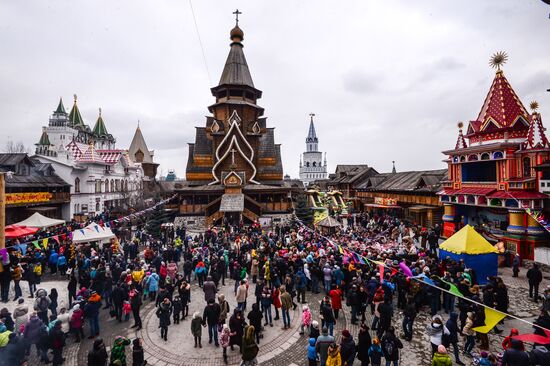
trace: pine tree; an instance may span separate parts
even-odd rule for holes
[[[313,221],[313,213],[311,209],[308,205],[308,200],[306,194],[302,194],[297,196],[296,200],[295,209],[295,214],[299,220],[300,220],[306,225],[310,225]]]

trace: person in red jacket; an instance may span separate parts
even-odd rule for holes
[[[512,337],[518,335],[519,333],[518,329],[514,328],[512,328],[509,335],[506,337],[504,339],[502,343],[503,350],[506,350],[512,347]],[[526,350],[524,348],[523,342],[521,345],[521,351],[522,351]]]
[[[342,308],[342,296],[343,294],[341,289],[337,286],[332,286],[334,287],[330,290],[329,295],[331,299],[331,305],[334,312],[334,315],[335,319],[338,319],[339,310],[343,309]]]

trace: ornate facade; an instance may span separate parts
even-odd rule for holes
[[[205,127],[196,127],[195,143],[189,143],[189,153],[186,171],[186,186],[179,190],[181,203],[180,212],[185,215],[204,217],[207,225],[218,224],[223,222],[244,223],[255,221],[267,214],[287,213],[291,209],[290,190],[284,183],[280,147],[274,140],[274,128],[267,126],[263,108],[256,103],[263,93],[254,85],[244,53],[242,41],[245,35],[238,24],[230,31],[231,46],[218,86],[210,88],[216,102],[207,108],[212,115],[207,117]]]
[[[476,119],[468,123],[465,135],[462,130],[463,124],[459,122],[459,135],[454,149],[443,152],[447,157],[449,179],[444,185],[444,189],[439,193],[440,199],[444,206],[444,236],[450,236],[464,224],[477,225],[484,230],[487,236],[496,240],[503,240],[511,250],[519,252],[523,258],[533,259],[534,247],[549,240],[548,233],[529,212],[541,212],[544,208],[544,200],[549,196],[541,192],[541,188],[550,183],[549,177],[536,168],[550,160],[550,147],[536,102],[531,103],[532,114],[528,112],[500,68],[503,59],[501,54],[499,59],[493,63],[498,69],[480,112]]]
[[[316,180],[327,179],[327,167],[326,154],[323,162],[323,153],[318,150],[318,141],[313,120],[314,114],[310,114],[311,119],[310,120],[308,135],[306,139],[306,150],[302,155],[300,159],[300,168],[299,173],[300,179],[306,186]]]
[[[70,113],[66,113],[62,100],[50,118],[48,126],[44,127],[39,141],[36,145],[35,156],[41,163],[49,163],[60,177],[71,185],[70,192],[70,205],[69,210],[64,211],[63,218],[67,220],[96,214],[106,209],[115,209],[119,207],[131,206],[137,203],[142,195],[144,174],[141,162],[137,162],[129,155],[127,150],[117,149],[115,137],[108,133],[100,108],[96,122],[93,129],[85,124],[78,107],[76,96]]]

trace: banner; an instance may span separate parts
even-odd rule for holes
[[[48,192],[26,192],[22,193],[7,193],[5,201],[6,205],[10,205],[30,203],[47,202],[51,200],[52,194]]]

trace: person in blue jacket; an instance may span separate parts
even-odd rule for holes
[[[49,257],[48,262],[50,269],[50,271],[52,275],[56,274],[57,270],[57,265],[59,254],[54,250],[53,249]]]
[[[65,275],[68,267],[67,266],[67,261],[66,257],[62,254],[60,254],[57,260],[57,267],[61,275]]]
[[[314,338],[310,338],[309,340],[309,344],[307,348],[308,365],[311,366],[317,366],[317,354],[315,344],[316,346],[316,339]]]

